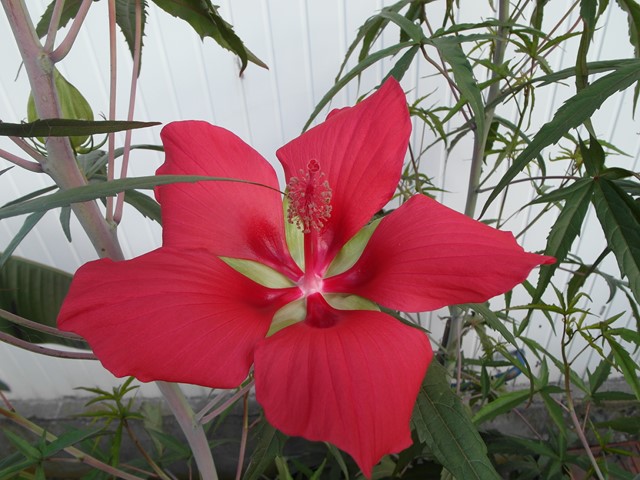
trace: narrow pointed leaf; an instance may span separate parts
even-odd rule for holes
[[[610,347],[617,366],[622,372],[625,379],[638,400],[640,400],[640,377],[638,374],[638,366],[634,360],[632,359],[627,350],[609,335],[605,335]]]
[[[532,303],[536,303],[540,300],[559,264],[564,260],[570,249],[572,244],[579,234],[593,195],[594,183],[591,179],[583,179],[575,183],[581,187],[572,191],[570,195],[566,197],[565,203],[552,228],[547,238],[547,244],[544,254],[555,257],[558,263],[542,265],[539,272],[538,282]]]
[[[615,254],[621,273],[628,278],[630,288],[636,300],[640,303],[640,206],[614,183],[601,177],[595,184],[594,197],[593,201],[597,215],[602,227],[609,246]]]
[[[149,196],[136,190],[127,190],[124,199],[125,202],[131,205],[140,213],[144,216],[153,220],[162,225],[161,214],[161,209],[159,203]]]
[[[407,48],[414,46],[414,41],[408,41],[399,43],[376,52],[368,56],[342,77],[341,79],[337,79],[332,88],[327,92],[316,106],[303,128],[303,132],[307,130],[313,121],[338,92],[348,84],[352,80],[357,77],[369,67],[386,57],[392,56]]]
[[[31,231],[44,215],[45,212],[37,212],[28,216],[25,220],[22,226],[16,235],[7,246],[0,256],[0,270],[9,259],[15,250],[26,236]]]
[[[16,124],[14,123],[0,122],[0,136],[33,137],[58,137],[87,135],[108,133],[154,126],[159,124],[159,122],[115,121],[91,121],[67,119],[41,119],[33,122]]]
[[[487,448],[461,402],[451,389],[445,369],[434,361],[430,366],[419,393],[412,417],[412,422],[420,441],[426,443],[431,452],[437,460],[458,479],[496,479],[500,478],[487,456]]]
[[[553,119],[542,127],[534,137],[531,142],[514,161],[512,165],[491,193],[483,208],[483,215],[488,207],[509,184],[526,166],[532,160],[546,147],[559,141],[568,130],[579,126],[591,117],[596,110],[612,95],[627,88],[640,79],[640,69],[637,62],[627,64],[600,78],[566,101],[556,112]]]
[[[529,399],[531,395],[531,391],[528,389],[524,390],[518,390],[502,394],[496,399],[489,403],[484,405],[473,417],[473,422],[475,425],[479,425],[494,418],[499,415],[506,413]]]
[[[484,132],[485,116],[485,109],[480,89],[474,76],[472,68],[467,56],[463,50],[458,39],[451,37],[440,37],[432,39],[433,45],[437,48],[442,57],[451,67],[455,82],[463,99],[468,102],[473,112],[477,132]]]
[[[151,189],[157,186],[183,182],[190,183],[201,181],[224,181],[253,184],[255,183],[241,180],[218,177],[197,176],[189,175],[161,175],[121,179],[78,187],[30,200],[22,203],[0,208],[0,219],[37,211],[43,211],[72,204],[114,195],[120,192],[135,189]]]

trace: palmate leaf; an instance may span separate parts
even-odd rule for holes
[[[11,257],[0,271],[0,308],[43,325],[55,327],[58,313],[63,300],[69,288],[72,276],[65,272],[34,262],[16,257]],[[25,329],[5,320],[0,315],[0,329],[18,338],[35,343],[54,343],[77,346],[81,344],[50,335]]]
[[[148,127],[159,125],[159,122],[117,121],[94,121],[67,119],[42,119],[31,122],[15,124],[15,123],[0,122],[0,136],[31,137],[63,137],[77,135],[84,135],[101,134]]]
[[[168,13],[185,21],[196,31],[201,38],[210,37],[222,47],[234,53],[241,59],[241,75],[249,61],[263,68],[267,68],[266,64],[248,50],[234,31],[232,26],[223,19],[218,12],[216,7],[208,0],[152,0],[156,5]]]
[[[494,480],[500,478],[487,456],[487,448],[468,415],[460,399],[452,392],[445,368],[435,361],[430,366],[421,387],[412,417],[412,423],[420,441],[426,443],[431,452],[439,463],[449,471],[456,479],[489,479]]]
[[[627,63],[582,89],[577,94],[566,101],[556,112],[553,119],[542,127],[534,137],[531,142],[519,155],[491,193],[481,212],[484,214],[489,206],[519,173],[546,147],[559,141],[568,130],[579,126],[590,118],[597,109],[612,95],[627,88],[640,79],[640,61]]]
[[[636,300],[640,303],[640,206],[613,182],[604,178],[599,178],[595,183],[594,197],[593,201],[597,215],[602,227],[609,246],[614,253],[621,273],[628,278],[630,288]]]

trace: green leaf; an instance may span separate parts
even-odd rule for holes
[[[69,243],[72,242],[70,226],[71,208],[67,206],[68,207],[62,207],[60,213],[60,217],[59,217],[62,229]],[[45,212],[37,212],[39,215]]]
[[[75,429],[66,432],[62,434],[55,440],[45,447],[43,454],[46,457],[50,457],[57,454],[64,449],[89,438],[95,437],[103,433],[103,427],[96,429],[91,429],[87,430]]]
[[[515,338],[512,333],[508,330],[504,324],[490,308],[487,304],[469,304],[463,305],[480,314],[489,326],[500,333],[508,342],[517,348],[518,346]]]
[[[458,479],[496,479],[500,478],[487,456],[487,448],[470,419],[462,403],[452,390],[444,367],[434,361],[430,365],[418,395],[412,418],[412,422],[420,441],[426,443],[434,457]]]
[[[595,394],[598,390],[604,383],[609,376],[611,371],[612,363],[612,354],[609,354],[607,357],[602,359],[600,363],[596,368],[592,374],[589,370],[587,370],[589,381],[590,395]]]
[[[431,39],[431,43],[437,48],[441,56],[451,67],[455,82],[460,92],[462,98],[468,102],[473,112],[477,132],[483,133],[485,128],[485,108],[481,93],[473,73],[473,69],[470,64],[467,56],[460,45],[460,40],[455,37],[440,37]]]
[[[76,16],[83,0],[66,0],[63,7],[58,27],[58,29],[63,28],[72,19]],[[53,0],[47,7],[39,21],[36,28],[36,32],[39,38],[44,37],[48,31],[51,18],[55,5],[60,0]]]
[[[640,206],[614,183],[601,177],[595,184],[594,199],[595,210],[602,227],[609,246],[614,253],[621,273],[628,278],[630,289],[637,301],[640,302]]]
[[[133,178],[119,179],[106,182],[96,183],[61,191],[24,202],[0,208],[0,219],[37,211],[44,211],[72,204],[114,195],[120,192],[135,189],[151,189],[159,185],[164,185],[174,183],[194,183],[200,181],[225,181],[250,184],[273,188],[244,180],[216,177],[181,175],[159,175]]]
[[[416,55],[419,50],[419,46],[417,45],[408,49],[396,63],[383,80],[383,84],[387,78],[392,77],[396,79],[397,81],[401,81],[404,76],[411,65]]]
[[[629,26],[629,40],[634,49],[634,53],[636,57],[640,57],[640,6],[636,0],[616,0],[619,6],[626,12]]]
[[[232,52],[238,56],[241,62],[240,75],[245,69],[249,61],[263,68],[267,68],[266,64],[245,47],[242,41],[235,33],[232,26],[223,19],[219,14],[216,7],[208,0],[152,0],[156,5],[168,13],[185,21],[196,31],[201,38],[210,37],[222,47]]]
[[[598,176],[604,169],[605,154],[603,148],[595,137],[590,136],[589,145],[586,145],[579,139],[579,147],[584,165],[589,176]]]
[[[625,348],[616,341],[610,335],[604,334],[605,337],[611,347],[611,351],[615,360],[615,363],[622,372],[625,379],[637,398],[636,399],[640,400],[640,378],[638,375],[638,366],[631,357]]]
[[[613,72],[600,78],[583,89],[564,103],[556,112],[553,119],[542,127],[534,137],[531,142],[519,155],[491,193],[483,208],[483,215],[489,206],[510,183],[525,167],[533,159],[546,147],[559,141],[568,130],[579,126],[591,117],[596,110],[603,104],[605,100],[615,93],[625,89],[640,79],[640,71],[639,64],[636,60],[635,63],[624,64]]]
[[[132,56],[134,58],[135,49],[136,27],[136,0],[116,0],[115,4],[116,18],[116,22],[123,34]],[[141,4],[141,23],[142,37],[144,37],[145,28],[147,17],[147,4],[145,0],[140,0]],[[140,48],[142,49],[143,43],[141,42]],[[140,71],[138,70],[138,76]]]
[[[16,124],[4,122],[0,122],[0,136],[33,137],[58,137],[99,134],[150,127],[161,124],[157,122],[119,121],[91,121],[68,119],[41,119],[33,122]]]
[[[377,62],[387,57],[392,56],[406,48],[414,47],[414,42],[410,41],[399,43],[376,52],[366,57],[340,79],[337,78],[332,88],[327,92],[316,106],[303,128],[305,132],[312,122],[337,93],[343,88],[352,80],[362,73],[366,69]]]
[[[563,207],[548,235],[544,254],[555,257],[557,261],[553,264],[540,266],[538,282],[532,303],[537,303],[541,298],[558,266],[566,257],[574,241],[578,237],[594,192],[594,182],[589,178],[575,181],[576,188],[567,196]]]
[[[473,417],[473,422],[475,425],[479,425],[511,410],[529,399],[531,395],[531,391],[529,389],[525,390],[518,390],[502,394],[497,398],[491,402],[484,405]]]
[[[127,190],[124,197],[124,201],[138,210],[142,215],[155,221],[160,224],[162,224],[161,215],[161,209],[159,203],[149,196],[136,190]]]
[[[248,466],[243,477],[244,480],[258,480],[268,468],[273,465],[275,459],[281,452],[287,437],[272,426],[263,418],[260,423],[258,431],[256,434],[256,444]]]
[[[20,316],[41,324],[54,327],[61,304],[69,288],[72,276],[60,270],[16,257],[11,257],[0,271],[0,308]],[[33,342],[41,342],[83,346],[77,342],[73,342],[57,337],[25,329],[0,318],[0,330],[7,332],[19,338]]]
[[[37,212],[28,216],[25,220],[22,226],[16,235],[7,246],[0,256],[0,270],[9,259],[15,250],[26,236],[35,226],[40,220],[46,212]]]
[[[638,432],[640,432],[640,416],[625,416],[623,417],[617,418],[610,420],[596,423],[595,426],[599,428],[610,428],[617,431],[624,432],[628,433],[632,435],[637,435]]]
[[[405,17],[394,11],[384,9],[380,12],[379,17],[387,19],[399,26],[404,33],[416,43],[423,42],[426,38],[421,27]]]
[[[9,430],[4,429],[4,433],[6,437],[14,447],[20,451],[28,460],[34,463],[39,462],[42,458],[42,453],[35,447],[30,444],[25,440],[21,437],[14,433]]]

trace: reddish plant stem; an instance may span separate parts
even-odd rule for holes
[[[93,0],[83,0],[83,1],[72,23],[67,35],[56,49],[52,52],[50,56],[53,62],[56,63],[65,58],[71,49],[75,41]],[[44,48],[47,52],[52,50]],[[53,48],[53,43],[50,47]],[[47,45],[48,43],[48,37],[47,39]]]
[[[61,118],[61,110],[54,81],[54,63],[40,43],[23,0],[1,0],[24,64],[33,94],[37,114],[39,118]],[[63,190],[87,184],[86,179],[78,167],[73,149],[67,137],[49,137],[46,141],[47,156],[41,163],[43,171],[50,175],[59,187]],[[123,253],[116,239],[115,229],[104,220],[96,202],[85,202],[72,205],[74,212],[93,244],[100,258],[108,256],[117,260],[123,258]]]
[[[42,355],[68,359],[91,360],[98,360],[92,353],[62,351],[40,346],[24,340],[19,339],[3,332],[0,332],[0,341],[4,342],[35,353]]]
[[[110,67],[109,108],[109,120],[115,120],[116,110],[117,67],[116,34],[115,5],[115,0],[109,0],[108,5],[109,37],[110,46],[109,50],[110,54]],[[115,133],[108,133],[108,148],[107,181],[114,180],[115,162]],[[114,197],[107,197],[106,202],[106,217],[109,222],[113,222],[114,204]]]
[[[134,113],[137,88],[137,81],[139,74],[142,43],[142,9],[141,0],[136,0],[135,9],[135,20],[136,24],[135,37],[134,56],[131,83],[128,114],[126,119],[132,122]],[[120,178],[126,178],[127,174],[129,159],[131,142],[132,130],[127,130],[125,134],[125,139],[123,157],[121,169]],[[119,224],[122,217],[125,192],[120,192],[117,196],[116,204],[113,219],[114,223]]]
[[[42,173],[43,171],[42,166],[38,163],[29,161],[22,158],[0,148],[0,156],[10,162],[20,167],[33,172],[38,173]]]
[[[14,314],[6,310],[0,309],[0,318],[3,318],[15,324],[23,326],[38,331],[59,337],[83,341],[84,339],[80,336],[74,333],[62,331],[56,328],[45,325],[35,322]]]

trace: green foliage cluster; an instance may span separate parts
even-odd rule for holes
[[[431,194],[445,188],[425,174],[420,162],[436,144],[450,152],[467,136],[474,141],[465,214],[485,213],[516,181],[532,184],[541,212],[527,228],[545,218],[551,218],[544,254],[557,257],[558,263],[542,267],[535,283],[524,282],[530,302],[513,306],[511,293],[504,295],[505,308],[494,310],[488,303],[452,307],[438,357],[429,370],[419,394],[412,421],[414,444],[404,452],[384,459],[374,470],[374,478],[543,479],[567,478],[577,468],[596,478],[637,479],[607,455],[630,456],[634,453],[613,444],[622,435],[639,440],[640,416],[616,417],[598,423],[590,411],[616,401],[638,407],[640,400],[639,366],[632,359],[640,344],[640,173],[616,166],[612,160],[625,154],[599,136],[592,115],[616,93],[634,87],[634,108],[640,89],[640,5],[634,0],[578,0],[568,9],[579,8],[580,21],[569,30],[543,28],[548,0],[538,0],[525,18],[528,1],[493,0],[496,17],[475,23],[456,23],[460,2],[447,0],[443,18],[435,19],[429,14],[435,0],[401,0],[369,18],[358,30],[332,86],[312,112],[306,129],[340,91],[375,66],[383,64],[387,75],[401,80],[415,63],[427,62],[446,80],[456,101],[453,106],[430,105],[430,95],[421,96],[410,106],[410,112],[435,138],[423,151],[412,152],[397,192],[401,200],[417,192]],[[76,151],[77,164],[90,184],[56,191],[54,187],[32,192],[0,208],[0,219],[28,214],[21,230],[0,259],[0,315],[7,317],[0,331],[28,342],[70,342],[11,321],[10,313],[53,327],[56,314],[69,282],[69,276],[11,256],[15,248],[49,209],[62,207],[61,223],[67,233],[71,203],[102,199],[124,190],[128,202],[152,220],[161,222],[158,203],[138,191],[168,182],[206,180],[201,177],[151,177],[106,181],[107,152],[90,143],[84,151]],[[16,447],[16,454],[0,462],[0,478],[44,478],[43,462],[77,446],[103,464],[120,470],[149,469],[162,478],[171,478],[162,468],[173,461],[190,459],[189,450],[153,426],[154,412],[138,412],[124,398],[133,388],[129,381],[114,391],[91,390],[101,409],[88,414],[102,425],[64,434],[54,439],[42,431],[33,443],[5,429],[4,436]],[[254,444],[243,478],[252,480],[275,476],[284,479],[359,478],[352,461],[329,444],[313,462],[288,450],[288,439],[261,418],[251,426]],[[209,0],[152,0],[159,8],[187,22],[201,38],[209,37],[238,56],[244,71],[248,64],[265,65],[248,50]],[[137,122],[103,122],[51,119],[17,125],[0,122],[0,134],[20,137],[96,135],[148,125]],[[627,16],[634,58],[589,62],[587,56],[608,9],[620,8]],[[540,129],[529,127],[538,89],[563,81],[575,82],[575,91]],[[522,417],[531,401],[541,406],[549,420],[544,432],[532,427],[520,437],[486,430],[488,423],[508,415]],[[600,318],[590,310],[585,281],[595,275],[605,279],[611,290],[610,302],[617,293],[627,298],[629,310]],[[608,245],[589,262],[578,258],[572,248],[593,209]],[[125,434],[136,440],[130,423],[143,423],[156,446],[153,452],[142,451],[140,462],[122,466],[118,455]],[[559,358],[526,333],[533,315],[546,319],[560,342]],[[135,50],[135,1],[116,0],[116,20],[133,55]],[[574,38],[578,43],[574,67],[553,71],[546,58]],[[466,358],[460,347],[464,335],[476,335],[483,351],[479,358]],[[66,0],[59,23],[61,28],[78,14],[82,1]],[[588,354],[600,358],[596,368],[582,376],[574,365]],[[46,35],[56,2],[51,3],[37,27],[39,37]],[[625,379],[626,391],[604,391],[605,382],[614,375]],[[599,269],[604,259],[613,255],[621,273],[619,277]],[[546,175],[548,162],[564,162],[565,174],[558,178]],[[35,432],[14,412],[0,407],[0,413]],[[559,285],[555,274],[561,269],[570,272],[567,284]],[[515,104],[518,115],[514,122],[501,114]],[[624,314],[635,319],[635,328],[619,326]],[[526,380],[516,389],[506,387],[515,376]],[[398,40],[390,46],[379,47],[382,35]],[[102,470],[85,478],[106,478],[115,473]],[[29,299],[7,292],[29,291]],[[143,1],[143,26],[150,7]],[[481,208],[476,208],[483,192],[488,193]],[[56,292],[52,297],[40,295],[43,290]],[[579,340],[587,345],[572,352]],[[160,148],[141,144],[130,148]]]

